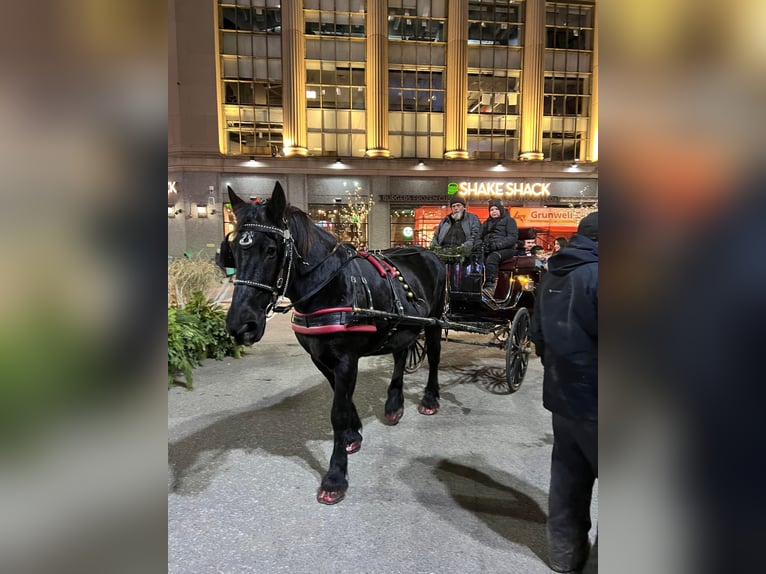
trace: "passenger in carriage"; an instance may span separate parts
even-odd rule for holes
[[[535,257],[535,266],[542,269],[547,270],[546,261],[544,254],[544,250],[542,246],[536,245],[530,249],[530,254]]]
[[[556,255],[565,247],[567,246],[568,242],[567,238],[562,236],[555,239],[553,246],[553,252],[550,256]]]
[[[536,235],[533,233],[531,237],[527,237],[522,241],[518,241],[516,250],[515,255],[520,256],[530,256],[534,255],[532,250],[536,245]]]
[[[485,256],[485,282],[481,292],[486,298],[493,299],[498,277],[500,261],[515,254],[515,245],[518,238],[518,227],[516,222],[504,207],[500,199],[493,198],[488,201],[489,209],[489,217],[481,226],[479,236]]]
[[[449,200],[452,213],[441,220],[437,228],[431,243],[431,248],[438,247],[442,248],[463,246],[468,250],[472,249],[477,239],[481,223],[475,214],[466,211],[466,203],[463,198],[456,196]]]

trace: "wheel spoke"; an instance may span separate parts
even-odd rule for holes
[[[512,393],[518,390],[522,383],[527,367],[527,358],[525,348],[527,341],[527,335],[529,324],[529,311],[525,308],[521,308],[516,314],[512,322],[506,347],[506,380],[508,387],[508,392]]]
[[[408,348],[405,366],[405,372],[410,373],[415,372],[422,364],[426,356],[426,350],[424,341],[418,337]]]

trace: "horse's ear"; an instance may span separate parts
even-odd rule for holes
[[[284,219],[287,202],[283,189],[280,183],[276,182],[270,201],[267,204],[267,210],[270,217],[274,222],[280,222]]]
[[[227,189],[232,208],[235,213],[244,206],[247,204],[235,194],[231,187],[227,185]]]

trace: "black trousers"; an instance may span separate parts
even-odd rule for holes
[[[500,262],[504,259],[511,257],[515,254],[515,248],[508,248],[491,252],[485,255],[485,282],[492,282],[498,278],[499,266]]]
[[[549,495],[549,514],[547,524],[547,530],[551,565],[558,571],[575,570],[582,567],[587,559],[589,550],[588,533],[591,527],[590,508],[595,480],[598,476],[598,422],[572,420],[553,413],[552,419],[554,439],[551,468],[551,477]]]

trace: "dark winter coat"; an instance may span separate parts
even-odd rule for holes
[[[518,227],[516,221],[511,217],[506,209],[501,209],[501,217],[494,219],[490,217],[482,224],[479,237],[485,246],[489,246],[488,251],[495,251],[514,247],[518,239]]]
[[[584,236],[575,234],[566,248],[548,262],[548,269],[536,291],[536,298],[529,338],[535,343],[537,354],[541,356],[544,369],[543,404],[549,411],[571,419],[597,421],[598,405],[598,243]]]
[[[460,221],[462,228],[466,238],[464,245],[469,248],[473,247],[479,232],[480,222],[476,215],[467,211],[463,211],[464,215]],[[453,224],[452,214],[450,214],[442,219],[439,224],[431,242],[431,247],[440,246],[444,240]]]

